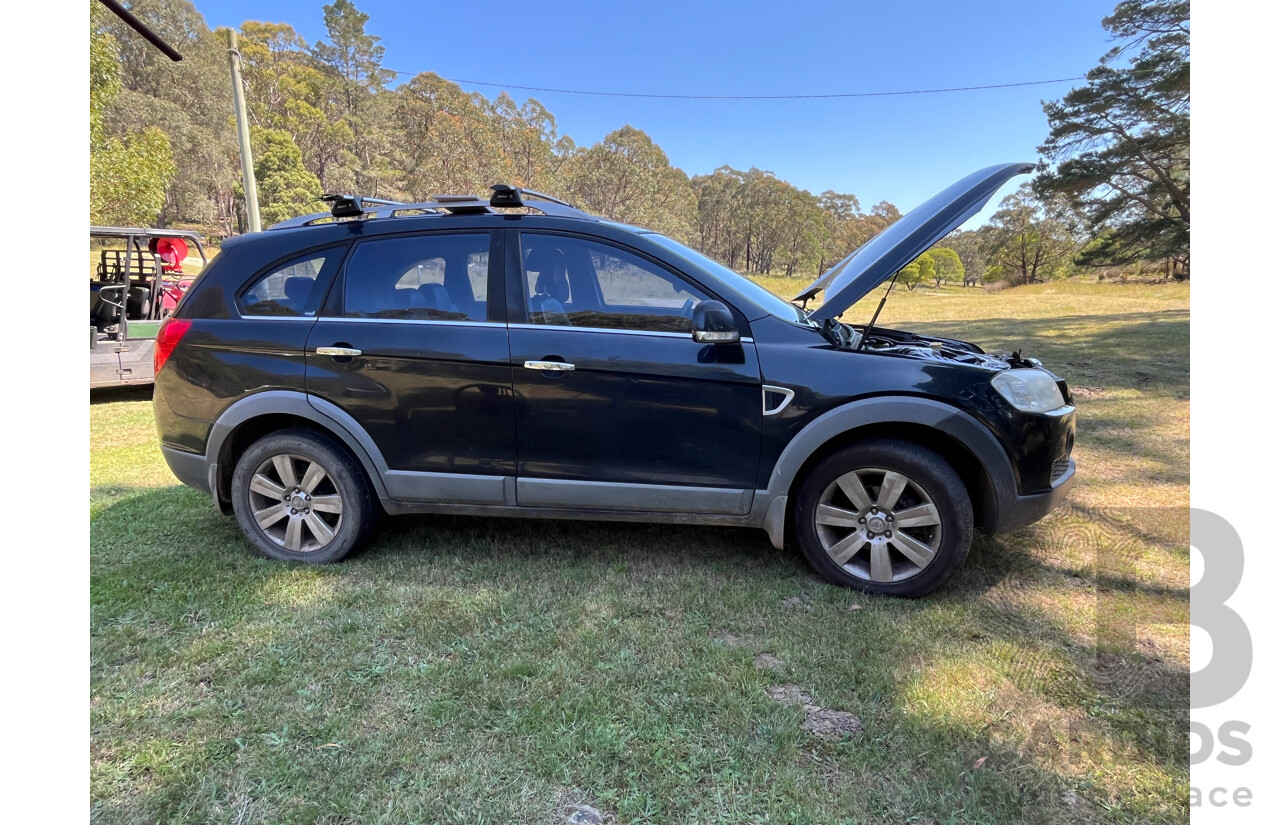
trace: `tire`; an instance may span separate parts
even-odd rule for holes
[[[373,528],[378,510],[363,470],[344,448],[325,434],[305,429],[288,429],[269,434],[251,445],[238,459],[232,478],[232,506],[239,526],[255,550],[262,555],[282,560],[321,564],[340,561],[365,540]]]
[[[922,597],[944,585],[963,565],[971,546],[973,527],[972,506],[961,478],[941,456],[914,443],[892,440],[870,440],[842,449],[823,459],[807,473],[797,492],[793,512],[795,533],[804,556],[821,576],[832,583],[871,593],[910,598]],[[891,504],[887,511],[880,504]]]

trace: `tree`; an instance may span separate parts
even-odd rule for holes
[[[368,14],[359,11],[350,0],[335,0],[330,4],[323,6],[324,22],[330,43],[317,42],[312,50],[316,59],[334,69],[342,81],[342,90],[348,114],[356,115],[362,102],[379,91],[394,77],[394,73],[380,68],[386,48],[378,44],[382,38],[366,33],[365,27],[370,18]]]
[[[301,151],[305,167],[318,177],[326,192],[356,191],[355,169],[360,163],[353,151],[356,136],[345,116],[343,102],[332,97],[333,79],[318,65],[305,40],[288,25],[247,21],[241,27],[240,51],[243,61],[247,103],[252,125],[287,131]],[[377,195],[372,191],[361,194]]]
[[[628,125],[608,134],[601,142],[587,149],[579,150],[566,165],[567,188],[573,199],[609,219],[646,226],[678,240],[686,239],[691,235],[696,208],[696,199],[689,179],[683,171],[672,166],[666,154],[645,132]]]
[[[425,200],[436,194],[482,193],[493,183],[508,182],[513,177],[511,167],[503,156],[501,136],[490,104],[482,95],[466,93],[458,86],[432,73],[421,73],[397,90],[394,108],[391,114],[393,163],[401,175],[403,189],[415,200]]]
[[[335,88],[342,113],[353,134],[351,149],[357,160],[355,167],[355,188],[363,194],[373,196],[379,193],[378,181],[386,184],[385,158],[387,130],[379,125],[389,113],[386,98],[378,94],[396,75],[380,67],[386,48],[378,44],[381,38],[367,33],[365,28],[370,16],[358,10],[350,0],[335,0],[322,8],[329,43],[317,42],[312,50],[315,59],[330,69],[338,80]]]
[[[90,72],[90,151],[104,143],[106,139],[104,121],[106,109],[119,93],[121,86],[121,73],[115,38],[99,28],[102,14],[100,3],[90,2],[91,18],[90,23],[91,35],[89,68]]]
[[[904,279],[908,289],[912,290],[921,283],[936,279],[936,264],[932,251],[925,251],[913,262],[915,270],[910,273],[909,278]]]
[[[1079,261],[1085,264],[1118,264],[1144,259],[1172,258],[1189,273],[1190,192],[1190,3],[1185,0],[1123,0],[1102,24],[1119,43],[1087,75],[1087,86],[1074,89],[1061,100],[1043,104],[1051,128],[1048,138],[1039,150],[1044,159],[1034,185],[1040,195],[1062,194],[1094,234],[1107,242],[1090,246]],[[1114,66],[1117,59],[1136,50],[1127,67]]]
[[[723,165],[710,175],[696,176],[691,180],[697,203],[697,235],[694,242],[699,250],[733,268],[737,267],[742,248],[737,197],[746,174]]]
[[[936,287],[941,287],[943,283],[961,281],[965,279],[965,267],[958,253],[953,249],[946,247],[935,247],[925,253],[931,257],[935,268],[932,276]]]
[[[558,173],[566,159],[576,151],[572,141],[558,136],[555,118],[538,100],[528,99],[522,107],[503,91],[493,103],[492,116],[498,133],[499,147],[508,171],[508,179],[503,182],[522,187],[545,191],[558,188]]]
[[[287,131],[252,127],[251,132],[251,143],[254,155],[254,175],[257,183],[261,218],[263,224],[268,226],[287,219],[319,210],[322,191],[319,179],[303,165],[301,152]]]
[[[104,113],[105,132],[127,144],[133,136],[154,127],[166,134],[175,171],[168,176],[160,212],[146,220],[164,225],[177,219],[230,222],[234,205],[233,186],[238,165],[233,124],[227,114],[231,110],[230,79],[225,38],[213,33],[189,0],[132,0],[129,10],[183,54],[182,62],[172,62],[114,15],[104,15],[101,29],[113,35],[119,51],[121,90]]]
[[[321,208],[313,200],[320,190],[419,202],[441,193],[484,194],[499,181],[548,192],[609,218],[648,226],[693,244],[706,253],[751,274],[775,273],[796,276],[827,268],[900,216],[895,206],[883,201],[864,212],[856,194],[827,191],[816,197],[763,169],[723,167],[691,181],[644,131],[625,125],[594,146],[582,147],[558,131],[554,114],[536,100],[472,93],[428,72],[390,89],[394,73],[382,67],[384,48],[353,0],[323,0],[325,35],[311,44],[288,24],[247,21],[240,26],[239,47],[263,216],[268,223]],[[224,30],[212,31],[190,0],[130,0],[129,8],[182,52],[185,60],[172,64],[115,17],[93,13],[91,45],[91,202],[94,220],[165,225],[176,221],[198,224],[205,232],[230,234],[243,226],[243,206]]]
[[[818,272],[824,271],[848,254],[857,245],[855,240],[856,220],[860,213],[860,203],[855,195],[837,193],[828,189],[819,196],[819,205],[824,213],[820,260],[818,266]]]
[[[982,274],[988,266],[987,250],[989,246],[986,237],[990,232],[991,226],[987,225],[978,230],[965,231],[955,230],[944,238],[947,246],[956,252],[961,262],[963,270],[963,283],[965,287],[979,285]]]
[[[922,258],[917,258],[898,271],[897,276],[897,282],[905,286],[909,290],[913,290],[921,281],[924,276],[922,269]]]
[[[120,136],[109,135],[105,122],[106,112],[121,92],[121,71],[117,56],[115,38],[103,30],[97,3],[91,5],[90,96],[90,223],[151,226],[163,207],[166,187],[176,172],[169,140],[163,131],[153,127]]]
[[[1061,274],[1076,250],[1075,240],[1062,222],[1045,216],[1041,206],[1034,196],[1030,184],[1023,184],[1018,190],[1001,201],[1000,208],[990,220],[991,229],[987,235],[986,252],[991,263],[1002,271],[1006,280],[1015,285],[1033,283]]]
[[[111,138],[90,156],[90,220],[93,224],[151,226],[164,206],[166,187],[177,171],[167,136],[160,130],[153,127],[123,139]]]
[[[708,176],[697,176],[691,182],[697,201],[697,231],[694,242],[705,253],[747,273],[759,274],[778,272],[790,277],[825,266],[834,252],[829,240],[831,232],[844,224],[839,215],[849,216],[856,207],[856,198],[828,193],[817,197],[778,178],[771,172],[754,168],[745,172],[724,166]]]

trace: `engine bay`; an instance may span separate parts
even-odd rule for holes
[[[988,354],[974,344],[954,339],[924,336],[909,332],[878,327],[872,328],[870,336],[865,336],[865,328],[840,323],[841,329],[837,331],[840,338],[839,345],[844,348],[866,352],[953,363],[961,363],[996,370],[1021,367],[1038,366],[1035,362],[1023,359],[1019,352],[1004,354]]]

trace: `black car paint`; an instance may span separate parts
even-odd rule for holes
[[[1013,478],[1013,489],[996,491],[1007,501],[991,512],[1036,512],[1060,499],[1075,470],[1054,481],[1050,475],[1054,461],[1067,455],[1074,439],[1075,415],[1045,416],[1017,412],[991,387],[991,369],[836,347],[816,329],[789,323],[762,311],[734,289],[628,227],[568,218],[516,215],[435,215],[285,229],[232,240],[192,287],[174,314],[193,322],[156,381],[157,428],[167,453],[205,454],[213,424],[237,400],[268,390],[308,393],[339,408],[368,434],[389,470],[680,486],[764,491],[771,488],[776,464],[787,445],[820,416],[862,399],[938,400],[977,421],[1003,448],[1001,477]],[[241,318],[235,295],[255,277],[305,252],[321,248],[342,249],[363,238],[441,231],[494,231],[486,324],[343,322],[313,318]],[[517,231],[525,229],[586,235],[614,243],[680,274],[731,308],[743,340],[739,345],[702,345],[682,336],[557,329],[527,325]],[[793,400],[778,415],[762,415],[762,385],[794,389]],[[552,375],[523,369],[525,359],[575,362],[575,372]],[[323,316],[336,314],[340,270],[325,273]],[[315,355],[316,346],[349,345],[365,351],[353,360]],[[474,502],[519,507],[512,494],[500,485]],[[742,498],[757,523],[764,513]]]
[[[765,427],[758,484],[765,487],[773,462],[792,438],[816,416],[856,399],[886,396],[939,399],[977,417],[999,441],[1008,454],[1020,494],[1046,492],[1051,486],[1049,475],[1053,461],[1069,453],[1068,445],[1074,440],[1075,412],[1055,418],[1021,412],[1010,406],[991,386],[992,371],[987,368],[837,348],[813,330],[792,325],[770,316],[752,323],[764,383],[791,388],[797,393],[792,403]]]

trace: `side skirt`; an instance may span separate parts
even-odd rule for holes
[[[413,514],[440,514],[576,520],[730,526],[749,527],[762,527],[760,519],[751,514],[739,515],[697,514],[674,512],[630,511],[531,507],[413,502],[382,500],[383,507],[390,515]]]

